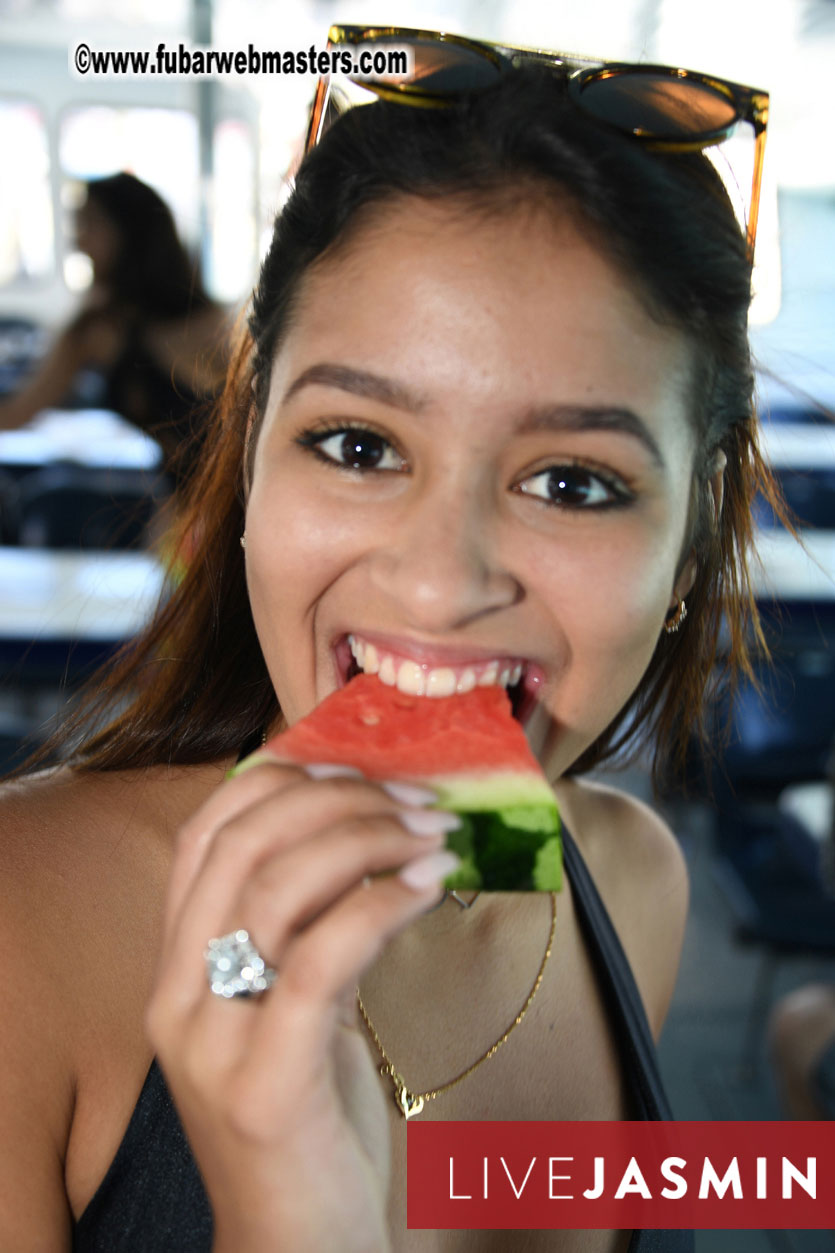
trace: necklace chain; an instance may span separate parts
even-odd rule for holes
[[[556,894],[551,892],[551,922],[548,942],[535,980],[523,1005],[503,1034],[480,1057],[454,1078],[432,1090],[420,1093],[412,1092],[390,1058],[365,1008],[358,988],[356,993],[358,1007],[363,1020],[384,1063],[380,1068],[381,1075],[390,1079],[394,1086],[395,1103],[403,1115],[407,1119],[420,1113],[426,1101],[433,1100],[467,1078],[481,1065],[493,1057],[524,1018],[538,991],[552,950],[556,927],[557,909]]]

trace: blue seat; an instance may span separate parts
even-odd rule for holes
[[[13,545],[17,543],[19,526],[18,511],[18,488],[14,477],[0,469],[0,544],[7,545]]]
[[[18,541],[22,546],[61,549],[137,549],[144,546],[146,531],[154,512],[156,502],[146,475],[125,471],[104,471],[69,465],[54,465],[26,475],[18,484]]]
[[[786,787],[796,783],[825,778],[832,740],[835,735],[835,640],[829,647],[826,638],[821,638],[815,647],[811,639],[792,648],[785,642],[775,656],[773,668],[763,665],[758,668],[759,691],[750,684],[743,687],[734,701],[730,739],[723,756],[722,771],[732,792],[739,798],[775,797]],[[722,779],[717,779],[717,787],[722,791]]]
[[[774,666],[759,665],[760,690],[746,684],[734,701],[730,740],[711,776],[714,808],[714,867],[732,909],[738,941],[758,946],[763,956],[755,983],[743,1042],[741,1073],[749,1078],[756,1073],[777,971],[782,960],[796,956],[816,958],[835,956],[835,896],[823,871],[821,843],[796,818],[780,809],[779,798],[784,789],[797,784],[825,780],[835,744],[835,636],[829,606],[768,605],[764,623],[774,652]],[[720,701],[716,715],[723,720],[727,707]]]
[[[19,716],[4,714],[0,716],[0,779],[20,766],[41,743],[41,738],[32,725],[31,721]]]
[[[835,467],[823,466],[812,469],[801,469],[790,467],[777,468],[776,475],[781,489],[789,508],[803,526],[835,531]],[[755,503],[755,518],[757,525],[764,529],[779,525],[769,504],[760,496]]]
[[[0,397],[15,392],[44,354],[49,336],[38,323],[21,316],[1,316],[0,321]]]

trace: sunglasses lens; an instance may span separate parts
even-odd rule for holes
[[[598,120],[634,134],[660,140],[681,141],[714,135],[730,128],[738,117],[734,102],[720,90],[696,78],[684,78],[647,70],[612,70],[594,71],[577,79],[575,88],[583,107]]]
[[[394,47],[410,46],[414,55],[414,75],[404,84],[390,84],[406,94],[416,92],[425,96],[441,98],[459,93],[482,90],[497,80],[502,72],[502,63],[497,55],[494,59],[489,52],[451,41],[410,36],[407,40],[396,35],[375,37],[373,43],[374,49],[390,45]],[[364,85],[373,89],[376,81],[372,78],[364,80]]]

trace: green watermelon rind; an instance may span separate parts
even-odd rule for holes
[[[560,837],[557,833],[541,845],[536,854],[533,875],[533,886],[535,890],[556,892],[562,889],[562,846]]]
[[[521,812],[532,809],[552,809],[556,815],[557,807],[553,792],[541,774],[530,771],[493,771],[482,776],[471,773],[456,775],[409,776],[408,781],[423,783],[438,793],[438,807],[451,809],[455,812],[508,811],[517,809]]]
[[[461,865],[443,881],[446,888],[497,891],[559,891],[563,883],[559,816],[553,808],[546,812],[533,810],[523,815],[524,824],[505,821],[511,814],[485,810],[461,813],[461,826],[447,835],[446,846],[460,857]],[[518,818],[521,812],[517,809],[512,816]]]

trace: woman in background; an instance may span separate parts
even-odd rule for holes
[[[202,443],[208,405],[221,387],[228,359],[226,313],[207,296],[196,270],[178,236],[172,214],[157,192],[128,172],[85,183],[85,198],[75,214],[76,247],[91,259],[94,282],[81,310],[63,331],[31,379],[16,394],[0,402],[0,430],[21,427],[42,409],[61,405],[82,370],[94,370],[102,379],[95,398],[96,406],[114,410],[160,443],[166,469],[179,486],[195,461]]]

